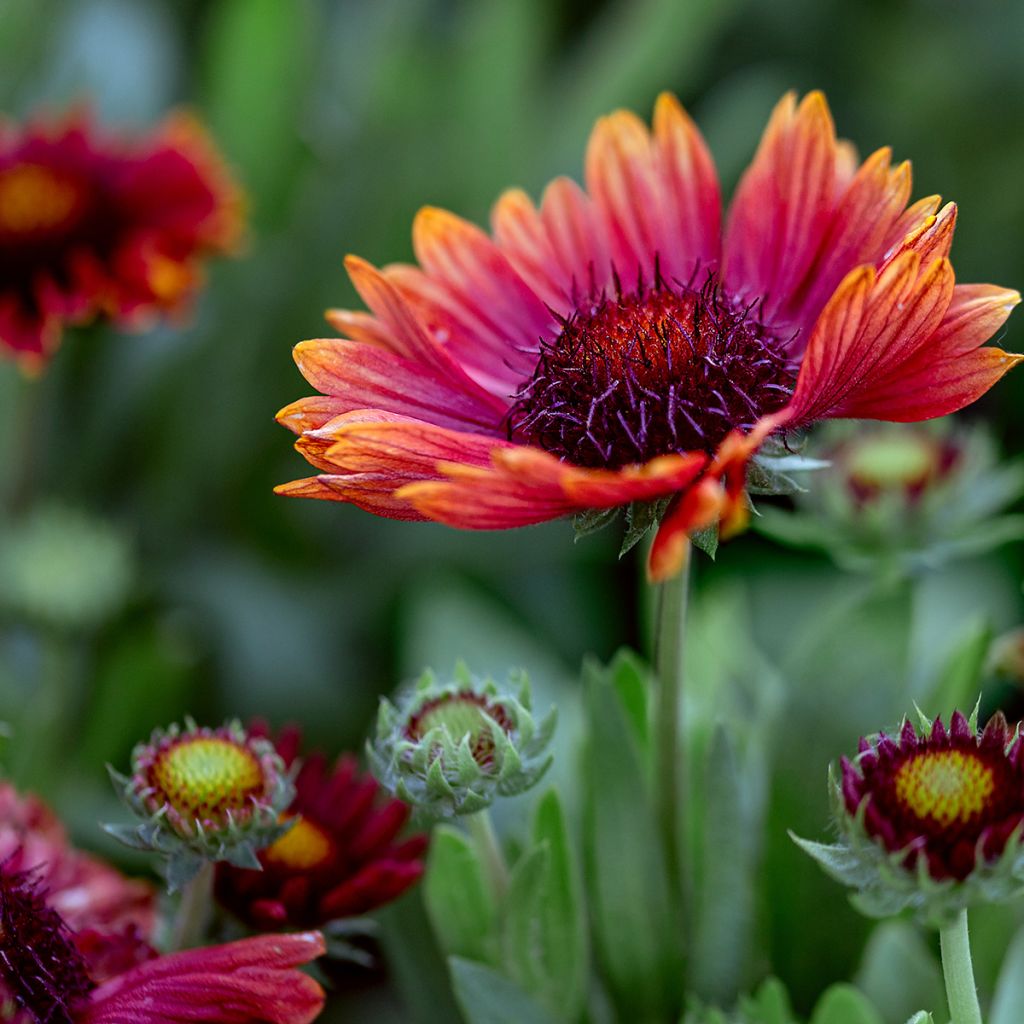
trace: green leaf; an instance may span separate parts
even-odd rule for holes
[[[741,1004],[744,1015],[759,1024],[796,1024],[796,1022],[788,992],[784,984],[778,978],[768,978],[762,984],[754,997],[742,999]]]
[[[548,981],[545,1003],[559,1012],[559,1016],[572,1020],[578,1019],[585,1004],[589,957],[586,914],[580,866],[572,846],[560,797],[556,789],[549,789],[537,805],[533,825],[534,841],[548,850],[546,882],[540,908],[539,935]]]
[[[934,1019],[931,1013],[922,1010],[914,1014],[907,1020],[906,1024],[934,1024]]]
[[[632,730],[633,737],[644,757],[649,757],[651,750],[649,699],[652,683],[650,667],[630,648],[621,648],[613,657],[607,670],[619,699],[621,707]]]
[[[987,656],[992,640],[992,629],[988,622],[979,619],[969,624],[959,639],[936,682],[924,702],[930,714],[941,715],[946,719],[955,709],[965,711],[974,704],[981,684]]]
[[[664,514],[668,504],[669,499],[661,499],[654,501],[634,501],[628,506],[626,514],[626,528],[619,554],[620,558],[630,551],[649,531],[652,527],[658,523]]]
[[[810,1024],[884,1024],[882,1017],[862,993],[852,986],[845,984],[837,984],[827,990],[817,1004],[812,1015]]]
[[[542,933],[541,912],[546,893],[549,872],[550,852],[547,843],[541,843],[522,856],[511,873],[505,903],[501,965],[507,974],[526,991],[542,999],[548,984],[547,968]]]
[[[585,850],[595,941],[612,996],[627,1019],[661,1018],[679,1004],[682,957],[676,909],[639,753],[617,696],[605,672],[592,662],[585,667],[585,692],[589,729],[585,766]]]
[[[690,533],[690,542],[714,561],[719,544],[719,525],[717,522],[705,528]]]
[[[574,540],[577,542],[582,539],[605,528],[616,520],[620,511],[619,506],[606,509],[594,509],[577,512],[573,519]]]
[[[1016,935],[1005,956],[996,987],[988,1020],[990,1024],[1020,1024],[1022,1009],[1024,1005],[1024,928]]]
[[[703,839],[701,881],[691,971],[693,987],[704,997],[724,1004],[741,985],[754,924],[756,896],[753,881],[756,875],[757,843],[751,839],[761,833],[747,813],[745,779],[741,776],[734,739],[723,724],[715,730],[706,758],[700,768],[702,775]]]
[[[457,957],[450,957],[449,963],[456,999],[469,1024],[558,1024],[557,1020],[517,985],[495,970],[477,963]]]
[[[438,942],[446,955],[455,955],[485,962],[495,962],[497,949],[496,905],[475,847],[463,833],[450,826],[439,826],[434,830],[423,887],[424,903]]]
[[[884,1009],[886,1019],[891,1022],[904,1021],[919,1006],[941,1007],[945,1005],[944,983],[938,962],[917,928],[905,920],[885,921],[874,929],[868,941],[860,967],[854,979],[857,986],[875,1005]]]

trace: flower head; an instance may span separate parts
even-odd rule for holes
[[[160,313],[179,309],[197,287],[204,255],[231,251],[237,245],[242,223],[240,194],[210,140],[193,117],[176,113],[147,137],[131,140],[100,132],[84,112],[76,111],[60,119],[43,119],[20,126],[9,123],[0,126],[0,349],[36,366],[56,349],[63,325],[84,323],[103,315],[126,327],[142,325]]]
[[[156,891],[149,883],[125,878],[107,863],[72,846],[64,828],[51,809],[34,795],[22,796],[8,783],[0,781],[0,860],[10,872],[32,873],[47,890],[47,902],[74,931],[81,932],[132,933],[145,942],[152,939],[156,921]]]
[[[422,855],[428,842],[425,834],[398,840],[409,815],[409,807],[400,801],[385,799],[373,777],[359,772],[354,758],[344,755],[332,768],[323,754],[316,752],[300,758],[300,733],[286,728],[279,737],[275,747],[289,768],[298,764],[295,797],[285,813],[290,829],[258,855],[262,871],[241,869],[225,863],[218,866],[215,891],[219,901],[252,926],[266,930],[316,927],[341,918],[363,914],[396,898],[418,879],[423,871]],[[250,731],[263,733],[261,726]]]
[[[840,777],[833,782],[836,818],[842,840],[834,847],[798,840],[835,877],[858,890],[856,901],[865,912],[882,917],[910,906],[932,922],[941,922],[975,901],[1002,901],[1024,890],[1024,749],[1019,731],[1011,731],[1001,713],[994,716],[983,731],[957,711],[946,728],[940,718],[918,730],[906,720],[895,739],[883,733],[862,742],[854,760],[841,759]]]
[[[45,888],[34,873],[16,872],[0,864],[0,1012],[3,1020],[20,1024],[146,1024],[194,1021],[287,1024],[307,1024],[317,1016],[324,1003],[324,992],[312,978],[295,969],[324,953],[323,938],[317,933],[253,939],[157,957],[147,946],[145,956],[125,958],[122,967],[99,983],[87,954],[96,944],[95,933],[76,933],[49,903]]]
[[[398,705],[382,699],[374,740],[368,746],[371,766],[384,787],[428,816],[441,817],[474,813],[488,807],[498,795],[513,795],[532,787],[549,767],[552,757],[543,755],[556,727],[554,707],[539,724],[532,715],[529,685],[525,675],[518,676],[516,693],[489,680],[477,681],[460,665],[452,682],[441,685],[429,669]]]
[[[295,792],[283,761],[267,738],[248,735],[237,721],[215,729],[188,722],[185,729],[156,730],[148,743],[139,743],[133,752],[131,778],[111,773],[126,802],[143,821],[136,827],[107,826],[112,833],[131,846],[162,851],[171,856],[169,881],[174,889],[195,872],[204,860],[224,860],[246,867],[259,868],[256,852],[280,837],[289,827],[280,820]]]
[[[873,424],[857,431],[848,424],[828,424],[808,447],[809,453],[829,463],[815,474],[814,486],[793,496],[795,511],[766,507],[756,521],[758,530],[785,543],[825,550],[844,568],[866,571],[895,568],[906,573],[933,568],[955,558],[977,554],[1024,536],[1024,517],[999,514],[1024,492],[1024,466],[1018,463],[999,464],[997,448],[985,427],[955,424],[949,419],[926,424]]]
[[[512,528],[563,516],[630,507],[632,524],[660,522],[648,565],[652,579],[672,575],[686,559],[688,534],[714,528],[725,537],[746,525],[746,472],[767,438],[826,418],[921,420],[949,413],[975,401],[1020,358],[985,346],[1020,297],[990,285],[956,285],[949,257],[957,208],[931,197],[912,204],[909,164],[892,165],[889,149],[878,150],[859,166],[850,145],[837,140],[825,98],[814,92],[799,103],[789,94],[778,104],[722,227],[720,190],[710,155],[695,126],[674,98],[663,94],[655,108],[653,130],[627,111],[601,119],[593,131],[585,162],[586,191],[564,178],[550,184],[538,208],[521,190],[506,192],[494,207],[492,236],[442,209],[424,208],[412,228],[418,266],[393,265],[380,270],[353,256],[347,269],[370,313],[336,310],[327,317],[344,338],[306,341],[294,350],[298,366],[319,393],[280,411],[279,420],[299,435],[297,447],[318,472],[278,488],[282,494],[350,502],[379,515],[477,529]],[[772,474],[759,465],[760,489],[772,487]]]

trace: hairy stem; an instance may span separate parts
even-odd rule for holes
[[[213,898],[214,866],[213,862],[204,862],[198,873],[184,886],[171,934],[170,944],[171,952],[194,947],[202,943],[210,920]]]
[[[982,1024],[982,1019],[972,965],[969,937],[967,912],[963,909],[953,923],[943,928],[940,933],[941,956],[949,1009],[952,1019],[951,1024]]]

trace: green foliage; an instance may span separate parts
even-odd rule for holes
[[[614,1000],[641,1019],[657,1016],[678,1001],[682,967],[682,952],[675,900],[662,855],[642,761],[626,713],[607,672],[592,662],[585,669],[588,735],[584,766],[585,787],[585,856],[596,950]]]
[[[557,1018],[552,1017],[533,999],[514,983],[495,970],[474,962],[454,957],[449,961],[456,996],[469,1024],[555,1024]]]
[[[497,963],[497,951],[494,932],[497,915],[495,896],[489,887],[477,850],[461,831],[442,825],[434,830],[424,883],[423,897],[438,943],[447,954],[487,963]]]

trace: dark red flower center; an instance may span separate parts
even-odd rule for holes
[[[490,722],[494,722],[507,733],[511,728],[511,722],[504,708],[499,704],[489,702],[481,695],[469,690],[446,694],[424,703],[410,720],[406,728],[406,734],[412,741],[418,741],[435,729],[442,728],[454,739],[468,738],[474,759],[484,769],[493,765],[495,744]]]
[[[82,188],[73,178],[43,164],[24,162],[0,170],[0,233],[24,238],[42,235],[57,230],[64,230],[77,220],[82,211],[85,199]]]
[[[749,429],[760,417],[782,408],[792,392],[794,372],[784,344],[755,314],[755,307],[734,305],[710,275],[702,288],[667,283],[658,275],[650,288],[641,281],[635,291],[593,297],[565,321],[557,339],[543,343],[535,372],[517,393],[509,417],[510,433],[580,466],[618,468],[669,453],[696,450],[712,452],[733,428]]]
[[[0,865],[0,1001],[5,989],[19,1011],[37,1024],[72,1024],[75,1008],[86,999],[94,986],[83,959],[61,917],[47,905],[41,883],[30,873],[9,871],[5,865]]]

